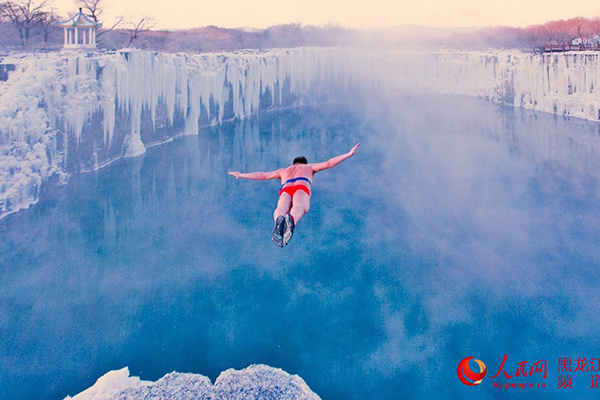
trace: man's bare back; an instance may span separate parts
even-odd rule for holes
[[[315,172],[313,168],[313,164],[304,164],[298,163],[282,169],[281,169],[280,175],[282,184],[288,180],[299,177],[305,177],[312,181]]]
[[[309,164],[305,157],[297,157],[291,166],[268,172],[262,172],[242,173],[235,171],[228,173],[237,179],[241,178],[257,180],[280,179],[282,184],[279,194],[279,199],[273,215],[275,222],[275,227],[273,231],[273,240],[275,244],[281,247],[288,244],[298,221],[308,212],[310,205],[311,185],[316,172],[331,168],[357,153],[358,143],[349,152],[321,163]]]

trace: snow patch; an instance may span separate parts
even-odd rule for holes
[[[109,400],[124,390],[129,389],[137,388],[141,386],[145,387],[152,384],[151,382],[143,381],[136,377],[130,377],[129,369],[126,367],[119,370],[111,371],[99,378],[93,386],[73,397],[67,396],[66,399],[79,400]]]

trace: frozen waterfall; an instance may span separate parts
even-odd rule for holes
[[[144,153],[147,146],[163,142],[180,135],[198,134],[199,127],[217,124],[227,120],[246,118],[261,111],[340,99],[360,90],[379,96],[427,92],[480,96],[502,104],[595,121],[600,119],[600,54],[587,52],[535,55],[515,52],[451,52],[412,53],[344,48],[300,48],[265,51],[244,51],[226,54],[167,54],[128,50],[111,53],[59,53],[23,56],[13,61],[16,66],[6,82],[0,82],[0,218],[37,202],[42,183],[52,176],[65,180],[69,173],[96,170],[121,157],[134,157]]]
[[[96,170],[121,157],[134,157],[144,153],[146,146],[166,141],[175,136],[197,134],[199,127],[221,123],[225,120],[242,119],[261,111],[335,99],[336,88],[348,89],[354,83],[347,67],[351,52],[341,49],[292,49],[257,52],[253,51],[225,54],[160,54],[135,50],[106,54],[60,53],[26,56],[16,61],[17,67],[6,82],[0,82],[0,217],[27,207],[37,201],[42,182],[54,174],[63,179],[70,173]]]

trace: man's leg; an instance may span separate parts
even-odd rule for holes
[[[276,221],[278,216],[283,216],[289,212],[290,212],[291,207],[292,203],[292,199],[290,195],[289,194],[284,192],[280,196],[278,201],[277,206],[273,214],[273,218],[275,222]]]
[[[290,213],[285,215],[285,224],[286,222],[285,230],[283,234],[283,241],[284,245],[287,245],[291,239],[295,228],[295,226],[302,216],[308,212],[310,205],[310,196],[303,191],[299,190],[294,195],[292,203],[292,207]]]
[[[284,242],[283,237],[285,230],[285,216],[290,211],[292,200],[291,196],[287,193],[282,193],[278,201],[277,207],[274,212],[273,216],[275,223],[272,235],[272,239],[275,244],[280,247],[284,247]]]
[[[297,224],[300,219],[309,211],[310,207],[310,196],[305,192],[299,189],[294,195],[291,209],[290,213],[294,219],[294,223]]]

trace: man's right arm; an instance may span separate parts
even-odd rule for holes
[[[320,163],[313,164],[311,165],[314,172],[317,172],[334,167],[335,166],[354,155],[357,154],[357,148],[361,145],[358,143],[347,153],[330,159],[330,160]]]

